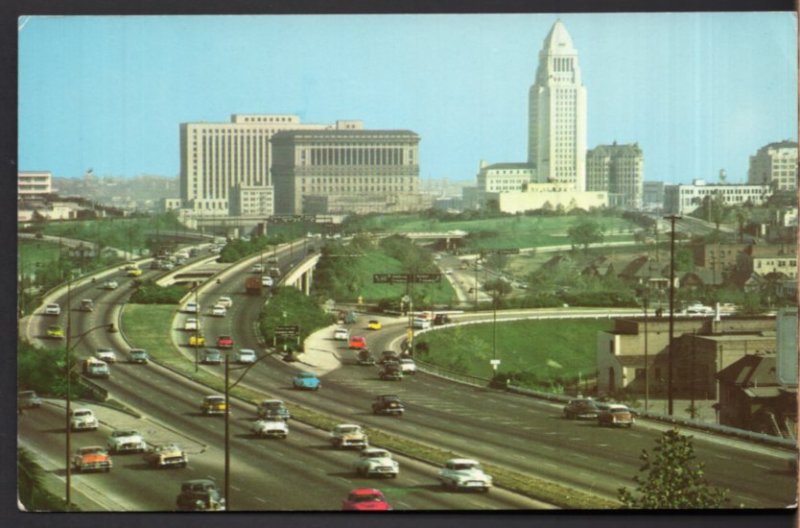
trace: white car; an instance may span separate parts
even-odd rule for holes
[[[273,279],[272,277],[268,275],[264,275],[261,279],[262,285],[264,287],[272,287],[274,283]]]
[[[254,273],[262,273],[264,272],[264,268],[263,264],[259,263],[255,263],[251,268],[251,272]]]
[[[183,311],[187,313],[199,313],[200,308],[198,304],[193,302],[189,302],[191,303],[187,303]]]
[[[427,319],[421,318],[414,318],[412,321],[412,328],[417,329],[428,329],[431,325],[431,321]]]
[[[393,459],[391,453],[385,449],[368,447],[361,450],[358,459],[354,465],[355,473],[368,477],[377,476],[395,478],[399,475],[399,463]]]
[[[274,437],[283,439],[287,438],[289,431],[288,425],[285,421],[280,419],[276,420],[264,420],[261,419],[254,421],[251,427],[251,432],[258,437]]]
[[[228,308],[232,307],[233,303],[231,297],[227,296],[221,296],[217,301],[216,305],[220,305],[226,307],[224,308]]]
[[[134,430],[116,430],[111,433],[107,443],[108,449],[110,453],[132,452],[141,453],[147,450],[147,445],[140,433]]]
[[[85,408],[77,408],[75,409],[71,409],[70,416],[70,427],[72,431],[78,431],[97,430],[98,426],[98,421],[91,409]]]
[[[330,438],[331,444],[335,447],[343,448],[354,447],[368,447],[368,438],[361,426],[354,424],[339,424],[334,427],[330,434]]]
[[[686,314],[705,315],[714,315],[715,311],[712,307],[706,306],[700,303],[693,303],[686,308]]]
[[[242,364],[250,364],[255,363],[256,359],[257,359],[255,351],[251,349],[241,349],[236,352],[235,358],[235,362]]]
[[[401,372],[405,374],[405,373],[414,374],[416,373],[416,365],[413,359],[409,358],[400,358],[400,368]]]
[[[479,464],[476,460],[463,458],[455,458],[447,461],[439,473],[439,479],[442,485],[447,488],[462,489],[477,489],[487,493],[492,486],[492,477],[483,472]]]
[[[60,315],[61,311],[60,305],[56,303],[52,303],[47,305],[46,305],[44,313],[46,314],[44,315]]]
[[[190,317],[185,320],[184,325],[184,330],[187,331],[195,331],[199,330],[199,328],[198,319],[194,317]]]
[[[114,280],[107,280],[109,281],[105,281],[102,285],[101,288],[109,290],[113,290],[117,288],[118,286],[118,282]]]
[[[217,304],[212,307],[211,315],[217,317],[223,317],[226,315],[227,311],[226,307],[222,305]]]
[[[334,330],[333,339],[339,341],[349,341],[349,331],[345,328],[339,327]]]
[[[114,350],[109,348],[98,348],[95,352],[95,358],[96,358],[107,363],[115,363],[117,358]]]

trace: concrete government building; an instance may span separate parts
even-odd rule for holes
[[[363,122],[356,120],[340,120],[333,124],[305,124],[295,115],[263,114],[234,114],[229,123],[181,123],[180,128],[180,208],[200,217],[267,217],[276,214],[315,214],[419,209],[424,207],[419,192],[418,135],[408,131],[363,130]]]

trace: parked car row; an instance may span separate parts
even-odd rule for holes
[[[597,401],[591,398],[580,398],[569,401],[563,409],[563,416],[568,419],[580,419],[597,420],[599,426],[618,426],[631,427],[635,422],[635,417],[636,413],[627,406],[623,404]]]

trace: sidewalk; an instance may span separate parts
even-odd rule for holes
[[[304,352],[298,356],[299,359],[297,364],[302,366],[303,369],[311,371],[320,376],[338,368],[342,365],[342,359],[339,354],[338,345],[340,342],[333,340],[333,331],[338,325],[335,324],[316,331],[307,338],[304,343]]]

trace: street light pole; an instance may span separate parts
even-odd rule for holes
[[[669,302],[669,340],[667,357],[668,359],[668,378],[667,382],[668,402],[668,415],[673,416],[673,376],[674,320],[674,305],[675,283],[675,222],[681,216],[671,215],[664,218],[670,220],[671,224],[670,249],[670,279]]]
[[[66,462],[65,484],[66,488],[65,493],[66,511],[69,512],[71,508],[71,464],[70,460],[71,450],[71,373],[70,354],[71,332],[71,316],[70,312],[71,298],[71,272],[68,270],[67,285],[67,319],[65,356],[66,396],[65,421],[66,429],[65,463]]]
[[[229,361],[230,351],[225,351],[224,373],[225,393],[225,412],[224,431],[225,445],[224,468],[224,495],[226,502],[226,510],[230,512],[231,506],[230,491],[230,461],[229,418],[230,414],[229,391]]]

